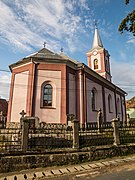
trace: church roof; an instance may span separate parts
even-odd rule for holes
[[[71,58],[62,52],[59,54],[62,58],[69,60],[74,63],[77,64],[81,62],[78,62],[78,61]]]
[[[62,59],[62,57],[58,55],[58,54],[51,51],[46,48],[44,48],[35,53],[31,54],[28,56],[26,56],[26,58],[31,57],[44,58],[54,59],[54,58],[58,59]]]
[[[31,54],[22,59],[15,63],[10,65],[10,67],[13,67],[21,63],[21,64],[26,62],[30,60],[30,58],[36,58],[41,60],[42,58],[44,62],[45,59],[52,61],[50,60],[58,60],[62,61],[64,60],[69,61],[75,64],[76,64],[80,63],[78,61],[73,59],[66,55],[62,52],[59,54],[55,53],[51,51],[46,48],[44,48],[42,49],[37,52]]]
[[[97,27],[95,27],[94,38],[93,39],[92,48],[86,53],[88,53],[94,50],[94,49],[101,50],[99,49],[104,49],[104,47],[100,37],[99,32]]]

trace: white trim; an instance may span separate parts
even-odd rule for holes
[[[32,62],[29,62],[24,64],[11,68],[14,69],[28,65],[28,64],[32,64]]]

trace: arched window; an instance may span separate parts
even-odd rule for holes
[[[96,110],[96,104],[97,96],[97,92],[95,88],[93,88],[91,92],[91,100],[92,104],[90,105],[92,105],[92,109],[93,111]]]
[[[52,91],[53,89],[51,84],[45,84],[43,90],[43,106],[52,106]]]
[[[95,59],[94,62],[94,69],[98,69],[98,59]]]
[[[108,105],[109,113],[113,112],[112,111],[112,97],[109,93],[108,100]]]

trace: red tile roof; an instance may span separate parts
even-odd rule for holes
[[[129,108],[135,108],[135,97],[131,98],[131,99],[126,101],[126,107]]]

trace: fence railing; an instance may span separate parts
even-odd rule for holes
[[[119,132],[120,142],[121,144],[134,143],[135,143],[135,126],[131,126],[131,125],[128,127],[119,128]]]
[[[21,129],[15,129],[11,128],[13,129],[9,128],[11,129],[0,129],[0,153],[6,151],[20,151],[21,149],[21,140],[22,134]]]
[[[109,128],[111,129],[102,129],[102,133],[99,133],[98,130],[86,130],[80,129],[79,134],[79,144],[81,148],[83,147],[96,146],[109,145],[113,144],[114,140],[113,133],[113,128]]]
[[[119,122],[118,119],[113,119],[111,123],[112,123],[111,126],[109,122],[106,126],[104,125],[100,125],[102,126],[95,125],[96,128],[90,129],[93,125],[89,128],[84,129],[79,127],[79,122],[76,120],[72,120],[72,126],[68,126],[64,124],[50,124],[42,123],[37,126],[39,127],[31,126],[30,126],[29,122],[29,118],[24,117],[23,119],[22,128],[19,128],[18,124],[12,126],[11,124],[7,126],[9,128],[6,128],[0,129],[0,152],[9,151],[42,151],[51,149],[62,148],[60,149],[67,148],[79,148],[95,146],[110,145],[115,145],[131,143],[135,143],[135,127],[130,125],[130,126],[121,127]]]
[[[68,129],[64,127],[58,129],[56,125],[55,128],[45,128],[29,129],[28,142],[28,150],[41,150],[46,149],[63,148],[72,148],[72,144],[73,138],[72,140],[73,134],[72,136],[73,131]]]

